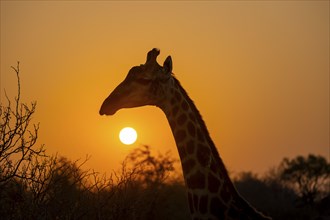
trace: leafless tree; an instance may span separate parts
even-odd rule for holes
[[[151,154],[150,147],[144,146],[135,150],[123,161],[121,170],[117,172],[113,171],[110,176],[100,174],[92,170],[83,170],[83,166],[89,159],[88,155],[84,160],[73,161],[57,155],[52,156],[46,155],[44,146],[37,146],[39,125],[32,122],[32,118],[36,110],[36,101],[29,104],[21,102],[20,68],[18,62],[16,67],[12,67],[17,78],[17,96],[11,100],[5,92],[6,105],[0,104],[0,216],[5,219],[168,219],[168,216],[173,216],[172,210],[177,210],[180,215],[176,215],[171,219],[187,219],[188,213],[181,210],[187,210],[183,185],[169,181],[170,173],[174,171],[174,159],[168,154],[155,156]]]
[[[32,102],[30,105],[21,102],[20,66],[18,62],[16,67],[12,67],[12,68],[16,74],[18,87],[17,90],[17,95],[12,103],[6,93],[7,107],[0,102],[0,186],[5,185],[12,177],[21,178],[29,178],[21,167],[28,166],[34,156],[45,156],[44,147],[42,146],[37,147],[36,144],[38,137],[39,124],[32,124],[32,116],[35,112],[36,108],[36,102]]]

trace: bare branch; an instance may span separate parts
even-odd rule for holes
[[[0,138],[1,136],[0,145],[0,185],[4,185],[11,179],[15,177],[18,178],[25,178],[25,174],[22,169],[25,164],[29,164],[33,157],[45,156],[43,145],[39,147],[35,146],[38,138],[39,124],[31,124],[32,116],[35,112],[36,108],[36,102],[32,102],[30,107],[26,103],[21,103],[21,94],[20,71],[19,61],[16,66],[17,67],[11,67],[15,72],[17,80],[17,95],[14,99],[14,106],[12,107],[10,99],[6,93],[5,94],[8,103],[6,107],[0,104]]]

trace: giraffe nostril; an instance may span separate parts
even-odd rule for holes
[[[113,115],[117,112],[115,110],[111,109],[106,109],[101,107],[100,111],[99,109],[99,114],[102,115]]]
[[[104,106],[102,106],[99,111],[100,116],[101,115],[105,115],[106,113],[104,108],[102,107]]]
[[[109,95],[110,96],[106,98],[102,104],[101,109],[100,107],[99,114],[102,115],[113,115],[117,111],[117,107],[119,98],[117,94],[113,93]]]

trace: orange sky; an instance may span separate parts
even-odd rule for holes
[[[130,150],[144,143],[163,153],[170,150],[173,156],[179,158],[169,126],[163,113],[155,107],[145,107],[120,111],[113,117],[100,117],[98,111],[101,104],[118,83],[122,81],[131,67],[145,62],[146,53],[155,46],[162,50],[158,60],[161,65],[166,57],[171,54],[173,61],[173,71],[196,104],[225,163],[231,172],[248,171],[263,172],[276,165],[284,158],[313,153],[329,157],[329,1],[310,1],[224,2],[121,2],[103,1],[99,2],[73,1],[47,2],[35,1],[1,1],[1,101],[4,102],[4,88],[12,98],[16,89],[15,76],[10,66],[15,65],[18,59],[21,63],[22,95],[26,102],[37,100],[37,112],[34,118],[35,123],[40,122],[39,144],[45,144],[49,154],[58,153],[71,159],[84,158],[87,154],[92,156],[87,166],[102,172],[116,169]],[[133,126],[137,131],[139,136],[136,144],[129,146],[119,143],[118,132],[123,126]]]

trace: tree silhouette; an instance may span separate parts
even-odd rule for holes
[[[139,170],[139,180],[149,186],[152,185],[158,185],[165,182],[168,177],[169,172],[174,171],[174,164],[176,161],[170,156],[168,151],[165,155],[160,154],[157,156],[152,155],[150,147],[146,145],[135,149],[130,153],[126,159],[128,163],[132,164],[134,168]]]
[[[121,170],[111,172],[109,177],[105,174],[101,175],[93,170],[84,170],[83,166],[89,158],[74,161],[57,155],[53,156],[46,155],[43,146],[36,147],[39,126],[32,123],[32,117],[36,108],[36,101],[28,105],[21,102],[19,70],[19,62],[16,67],[11,67],[16,72],[18,88],[17,97],[11,102],[6,94],[7,106],[0,103],[0,219],[147,219],[169,220],[174,219],[190,219],[188,204],[185,194],[186,190],[182,178],[178,177],[174,166],[177,161],[169,153],[153,155],[150,147],[146,145],[132,150],[122,164]],[[330,165],[324,157],[312,155],[306,157],[300,156],[293,159],[284,158],[281,164],[261,178],[251,172],[242,172],[235,180],[235,185],[240,193],[261,210],[273,217],[274,220],[310,220],[329,218],[330,190]],[[298,198],[306,204],[316,204],[312,206],[295,206]]]
[[[330,174],[330,165],[324,157],[310,154],[306,157],[298,156],[292,159],[284,158],[281,164],[281,179],[287,183],[291,187],[297,191],[301,198],[303,204],[314,204],[316,199],[321,196],[322,192],[325,193],[330,193],[330,184],[329,180]]]
[[[21,102],[21,91],[19,61],[16,67],[12,67],[16,74],[18,87],[17,96],[14,100],[14,107],[12,104],[6,93],[6,98],[8,103],[6,107],[0,102],[0,186],[3,186],[9,182],[13,177],[20,178],[31,178],[26,175],[24,169],[28,167],[33,157],[38,156],[44,156],[44,150],[43,146],[39,147],[35,146],[38,136],[39,124],[31,124],[32,116],[35,112],[36,108],[36,102],[32,102],[30,106]]]

